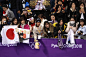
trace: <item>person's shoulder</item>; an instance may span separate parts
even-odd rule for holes
[[[86,28],[86,25],[83,26]]]
[[[33,26],[34,30],[36,27],[37,26]]]
[[[69,24],[71,22],[66,23]]]
[[[49,21],[47,19],[43,19],[43,21]]]

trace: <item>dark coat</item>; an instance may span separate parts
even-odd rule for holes
[[[80,21],[81,13],[80,14],[78,9],[78,14],[77,18],[78,22]],[[85,10],[84,8],[85,12],[83,15],[84,15],[85,23],[86,25],[86,7]]]
[[[61,17],[65,23],[66,21],[67,23],[66,15],[67,14],[62,12],[62,11],[59,13],[55,13],[55,15],[57,22]]]
[[[60,29],[60,25],[58,24],[57,23],[57,27],[54,28],[54,37],[58,36],[58,31],[60,30],[61,32],[62,35],[67,33],[65,32],[67,25],[66,23],[65,23],[66,24],[62,25],[61,29]]]

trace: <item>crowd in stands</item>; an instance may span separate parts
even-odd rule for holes
[[[61,34],[62,36],[62,38],[66,38],[67,37],[63,34],[67,34],[70,30],[71,29],[73,30],[74,34],[78,35],[86,35],[86,25],[85,27],[86,21],[86,10],[84,2],[81,2],[77,0],[59,0],[55,1],[55,3],[54,7],[53,7],[49,10],[47,10],[46,6],[41,3],[43,2],[38,1],[37,4],[34,9],[30,8],[29,2],[25,0],[26,1],[24,6],[21,1],[21,4],[20,2],[19,4],[20,0],[10,0],[6,3],[7,0],[4,2],[3,0],[3,4],[1,1],[0,4],[0,32],[4,26],[9,25],[18,25],[18,28],[26,29],[30,30],[30,34],[31,33],[30,37],[35,39],[35,40],[37,39],[37,35],[40,35],[45,38],[58,38],[58,34]],[[80,36],[77,37],[80,39],[81,39]],[[9,1],[10,3],[12,5],[9,5]]]

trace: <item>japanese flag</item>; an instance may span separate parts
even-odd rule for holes
[[[15,32],[17,27],[16,25],[14,26],[10,26],[12,25],[8,26],[4,26],[4,29],[3,27],[1,32],[2,40],[2,44],[15,44],[19,42],[18,34]]]

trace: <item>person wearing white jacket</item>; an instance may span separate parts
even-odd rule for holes
[[[37,18],[36,23],[35,27],[34,25],[33,28],[34,40],[34,41],[38,39],[40,36],[43,37],[43,27],[40,25],[41,21],[39,18]]]
[[[74,33],[76,32],[78,23],[76,23],[74,18],[72,17],[68,23],[66,30],[66,31],[68,34],[66,44],[70,44],[68,43],[70,39],[70,41],[71,44],[75,44],[74,37]]]
[[[86,25],[84,25],[84,19],[81,19],[80,21],[80,25],[77,31],[76,32],[76,33],[78,36],[79,34],[78,39],[81,39],[81,36],[86,35]]]

